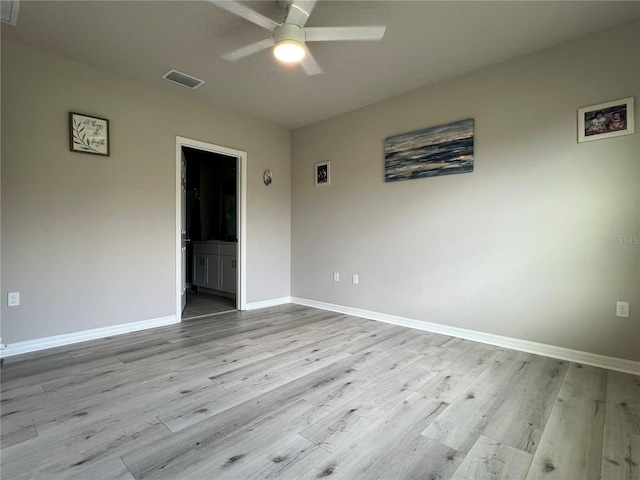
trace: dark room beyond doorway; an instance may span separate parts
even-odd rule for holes
[[[187,303],[182,315],[183,320],[197,318],[236,309],[237,255],[237,158],[221,154],[182,146],[182,150],[186,161],[186,196],[185,200],[186,218],[186,275]]]

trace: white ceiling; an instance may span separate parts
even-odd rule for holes
[[[188,96],[196,100],[292,128],[308,125],[439,81],[548,47],[640,16],[640,1],[534,1],[470,1],[319,1],[306,26],[387,25],[386,35],[381,42],[327,42],[310,44],[310,49],[325,73],[307,78],[299,67],[287,67],[276,63],[269,49],[234,64],[223,60],[220,54],[270,36],[269,32],[204,1],[23,1],[20,5],[17,27],[2,23],[2,37],[23,43],[163,89]],[[206,81],[204,85],[192,91],[161,79],[162,75],[173,68]],[[276,1],[244,2],[277,22],[283,19],[281,7]]]

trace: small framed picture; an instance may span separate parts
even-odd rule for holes
[[[330,161],[315,163],[315,186],[330,185],[331,181],[330,180]]]
[[[70,132],[70,151],[105,156],[110,156],[109,147],[109,120],[101,118],[73,112],[69,112]]]
[[[578,109],[578,143],[615,137],[634,133],[634,96],[622,99],[603,103]]]

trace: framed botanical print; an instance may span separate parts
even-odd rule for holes
[[[105,156],[110,156],[109,147],[109,120],[102,118],[86,115],[74,112],[69,112],[70,132],[70,151]]]

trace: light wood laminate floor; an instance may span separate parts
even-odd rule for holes
[[[430,480],[505,479],[615,480],[640,478],[640,377],[295,305],[283,306],[248,312],[234,312],[175,325],[6,359],[2,371],[2,417],[1,479],[426,479]]]

